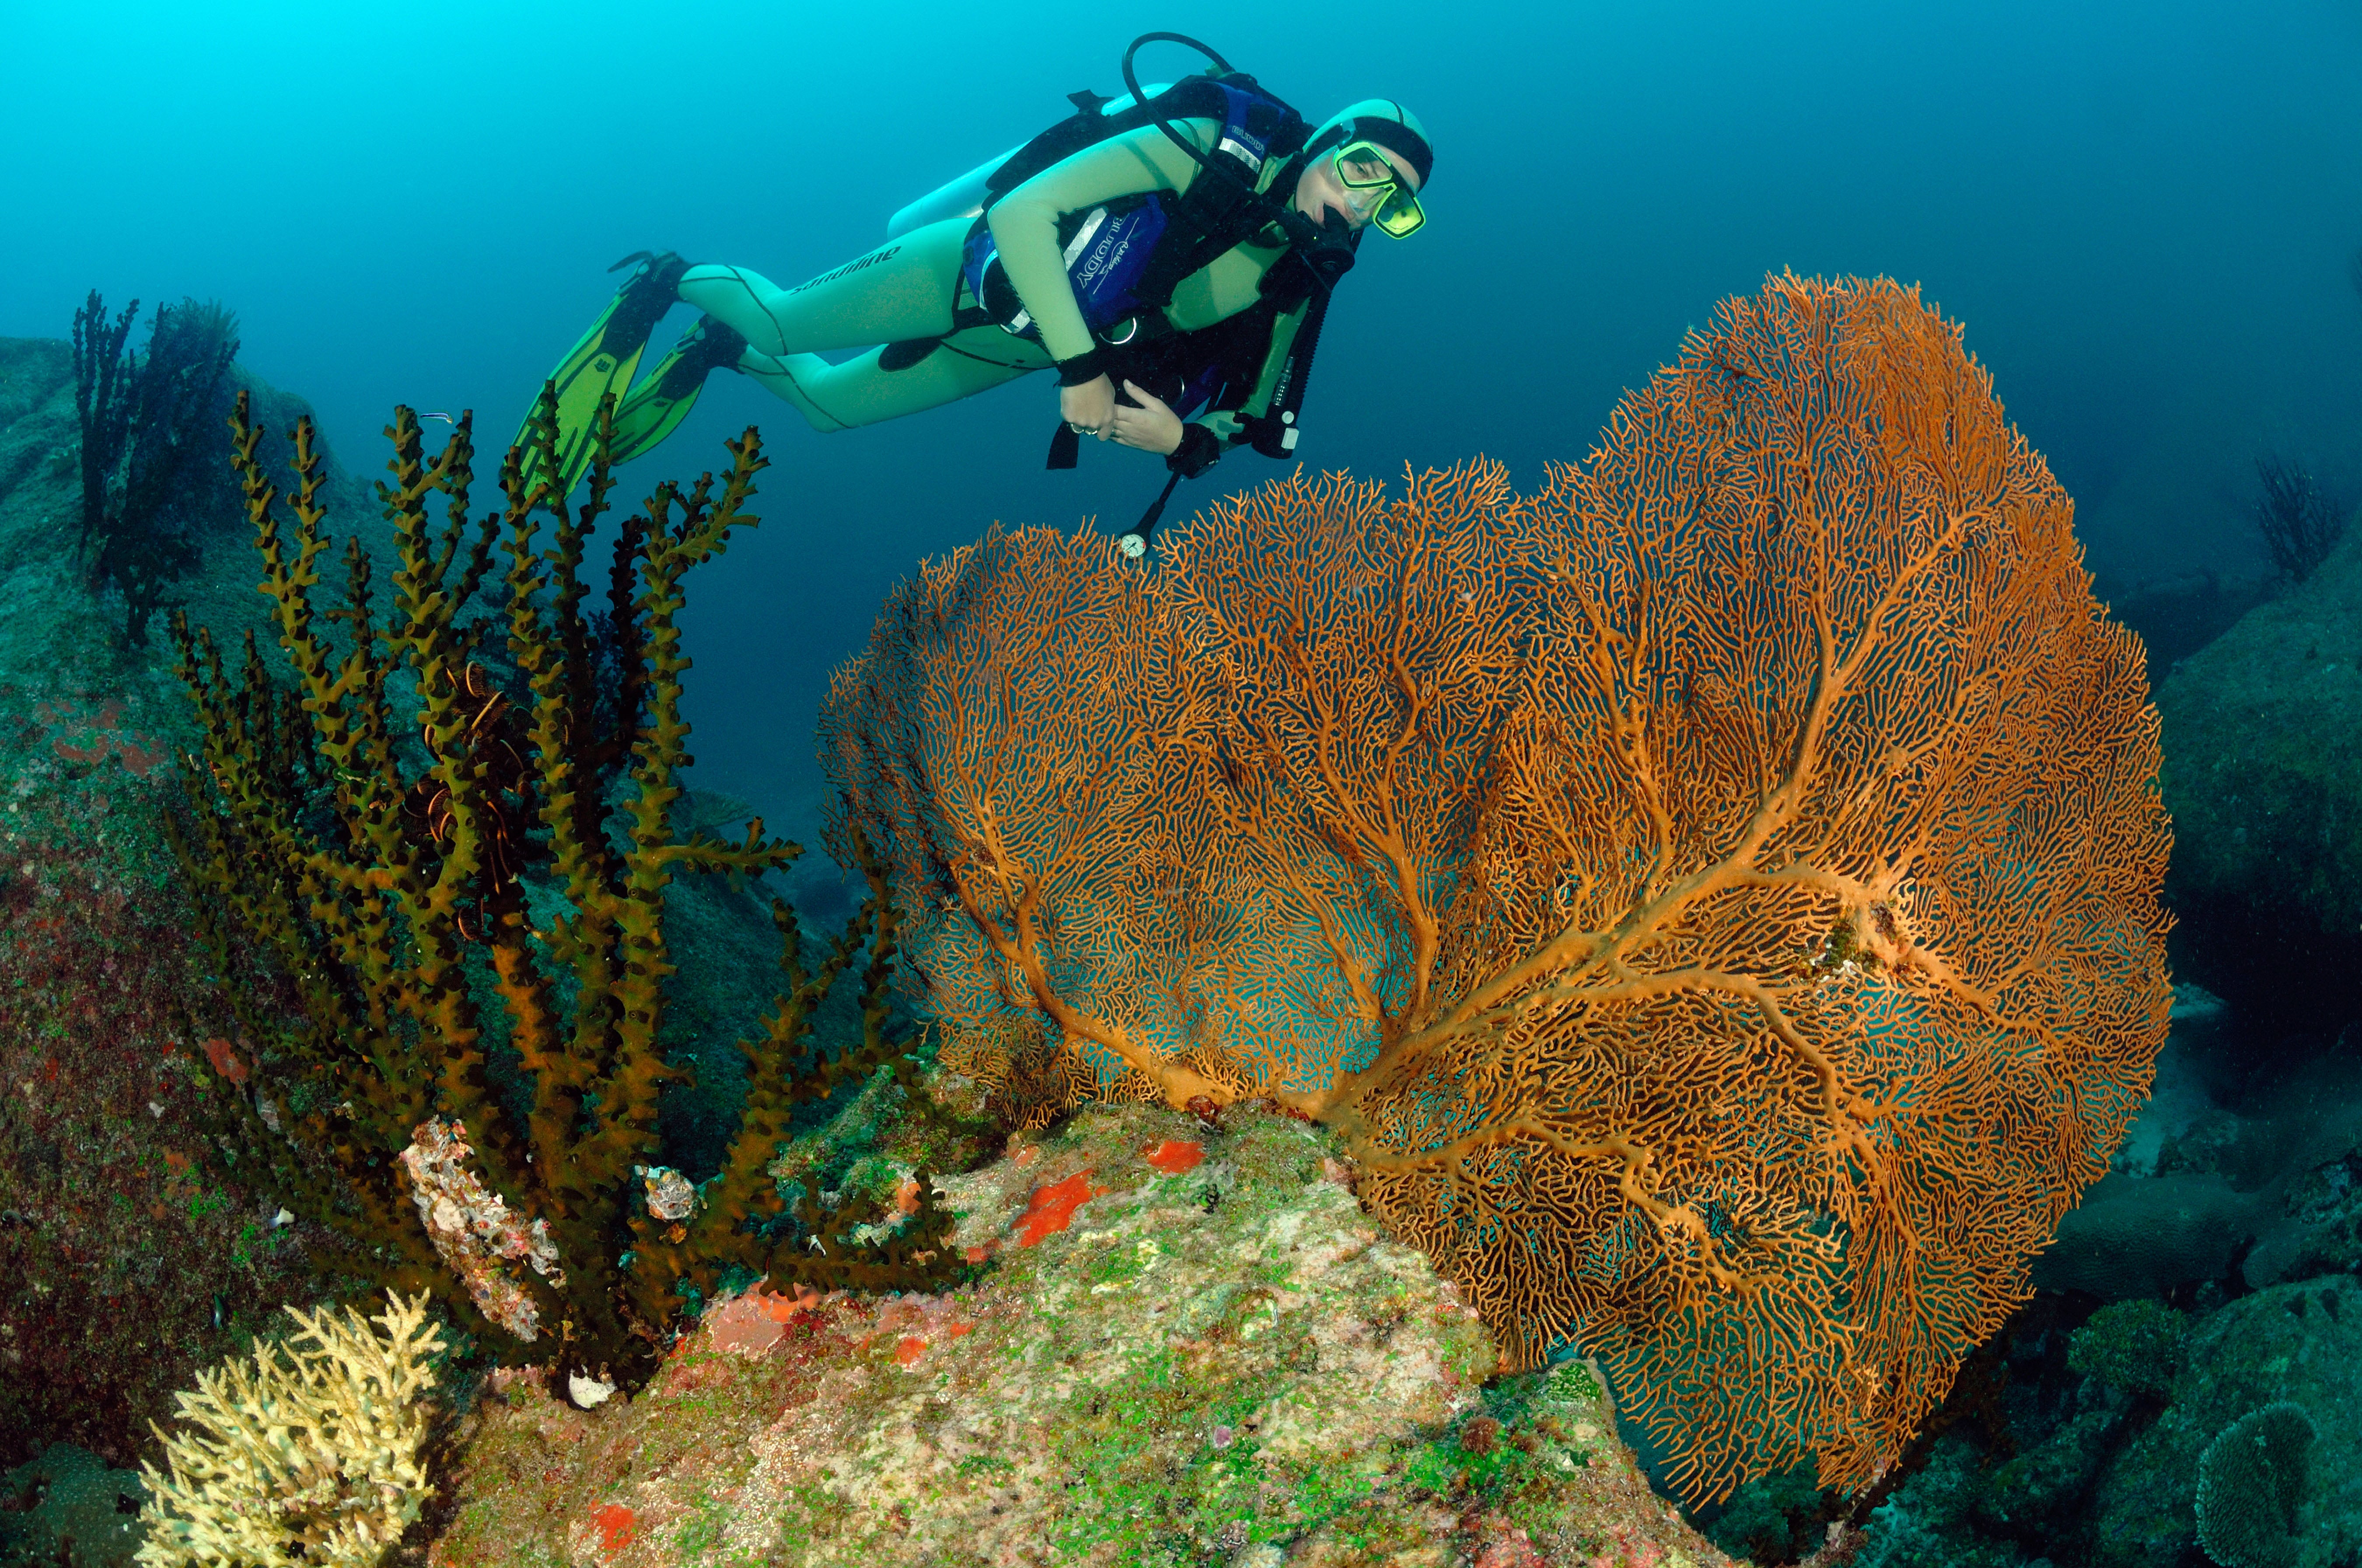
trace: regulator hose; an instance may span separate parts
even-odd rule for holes
[[[1353,264],[1352,228],[1332,215],[1319,225],[1286,201],[1276,201],[1247,185],[1229,171],[1218,165],[1168,120],[1159,116],[1153,123],[1204,171],[1231,183],[1258,212],[1283,229],[1318,287],[1325,295]],[[1229,73],[1233,68],[1215,50],[1197,39],[1175,32],[1154,31],[1136,38],[1122,56],[1121,77],[1135,104],[1147,104],[1132,64],[1139,49],[1151,42],[1168,41],[1187,47],[1204,56],[1219,71]]]

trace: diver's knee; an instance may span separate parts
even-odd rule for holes
[[[780,291],[760,275],[733,265],[710,263],[692,266],[683,274],[676,292],[684,302],[730,326],[746,338],[751,348],[774,356],[785,354],[789,347],[768,304]]]
[[[750,348],[741,354],[736,369],[752,378],[802,415],[812,429],[821,434],[833,434],[852,427],[849,424],[828,415],[799,382],[793,368],[782,358],[765,354]]]

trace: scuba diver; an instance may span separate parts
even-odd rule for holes
[[[566,493],[587,467],[601,400],[619,393],[611,451],[618,462],[647,451],[680,424],[712,370],[727,368],[757,380],[823,433],[869,425],[962,399],[1042,369],[1057,370],[1059,414],[1048,466],[1072,468],[1082,435],[1165,456],[1165,491],[1120,545],[1137,558],[1175,482],[1206,471],[1229,447],[1249,445],[1275,458],[1293,452],[1307,375],[1328,301],[1368,227],[1402,238],[1420,228],[1433,152],[1418,120],[1392,100],[1359,101],[1316,127],[1203,45],[1176,34],[1148,33],[1123,56],[1126,99],[1075,93],[1076,115],[894,215],[886,245],[789,289],[737,265],[691,264],[671,252],[626,257],[636,271],[554,374],[559,427],[555,483]],[[1197,49],[1213,68],[1175,84],[1142,90],[1131,61],[1142,44],[1164,39]],[[677,301],[703,313],[643,381],[630,385],[655,325]],[[873,351],[832,366],[820,352],[875,346]]]

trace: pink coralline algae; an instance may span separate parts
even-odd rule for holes
[[[226,1038],[214,1037],[203,1041],[203,1048],[216,1071],[235,1085],[244,1085],[249,1075],[249,1070],[244,1060],[234,1051]]]
[[[508,1264],[521,1259],[555,1286],[565,1279],[545,1220],[525,1222],[510,1211],[503,1198],[486,1186],[468,1164],[471,1150],[460,1123],[430,1118],[414,1127],[412,1143],[398,1157],[414,1187],[414,1197],[430,1239],[487,1318],[524,1342],[538,1336],[537,1308]]]
[[[144,778],[154,767],[169,758],[164,744],[146,734],[120,726],[123,702],[110,699],[94,711],[80,698],[37,702],[34,714],[51,734],[51,748],[57,756],[72,762],[96,765],[112,754],[121,757],[127,771]]]
[[[1021,1246],[1035,1246],[1047,1237],[1068,1229],[1075,1210],[1093,1197],[1109,1190],[1104,1187],[1093,1188],[1089,1184],[1087,1168],[1056,1184],[1035,1189],[1027,1210],[1017,1225]]]
[[[760,1357],[778,1343],[798,1312],[817,1309],[826,1298],[813,1286],[798,1283],[792,1296],[767,1292],[759,1282],[752,1290],[708,1310],[704,1319],[716,1349],[748,1358]]]

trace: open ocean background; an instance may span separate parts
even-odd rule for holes
[[[789,285],[875,246],[896,208],[1063,116],[1072,89],[1120,93],[1118,57],[1140,28],[1196,32],[1316,120],[1362,95],[1394,95],[1426,120],[1439,149],[1427,231],[1400,245],[1372,237],[1328,326],[1306,414],[1305,461],[1378,475],[1489,453],[1526,481],[1585,451],[1620,390],[1642,382],[1724,295],[1754,290],[1767,271],[1895,275],[1962,323],[2011,414],[2069,487],[2102,590],[2195,571],[2265,575],[2251,516],[2259,452],[2291,453],[2350,499],[2362,477],[2362,302],[2347,274],[2362,218],[2362,5],[2319,3],[1467,6],[1366,3],[1205,16],[1134,7],[497,5],[5,5],[0,335],[61,337],[90,287],[121,304],[217,297],[238,314],[248,367],[314,403],[343,463],[373,477],[392,405],[476,410],[487,446],[506,439],[546,372],[611,296],[610,261],[642,248],[745,265]],[[1006,524],[1126,523],[1162,482],[1154,458],[1098,448],[1071,474],[1042,470],[1055,389],[1040,377],[933,414],[822,439],[751,381],[718,374],[687,427],[625,477],[627,493],[723,462],[722,438],[756,422],[769,441],[759,527],[690,585],[697,779],[800,824],[817,785],[811,726],[828,670],[858,646],[883,592],[918,560]],[[1181,508],[1280,471],[1245,451],[1175,497]],[[1144,52],[1144,81],[1195,68],[1180,50]]]

